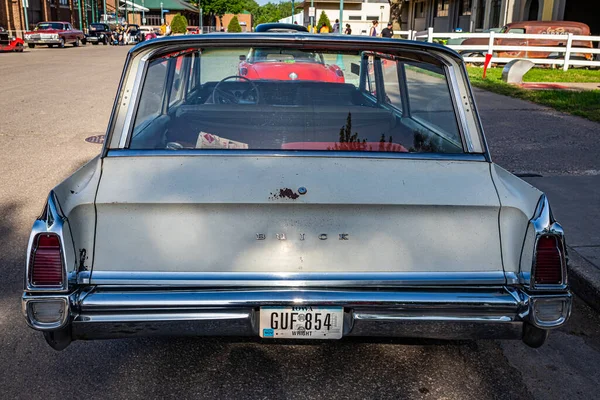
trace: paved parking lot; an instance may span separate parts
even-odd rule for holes
[[[532,349],[517,341],[489,341],[438,343],[418,341],[366,343],[349,342],[260,344],[253,340],[237,341],[218,339],[152,339],[76,342],[60,353],[47,346],[40,334],[28,329],[20,312],[20,295],[26,244],[31,224],[41,209],[48,191],[74,170],[98,153],[100,146],[84,140],[104,133],[118,84],[127,47],[87,46],[78,48],[28,50],[21,54],[0,54],[0,262],[0,392],[3,398],[98,398],[346,398],[543,399],[554,398],[595,399],[600,375],[600,317],[577,299],[570,324],[552,334],[544,348]],[[500,96],[478,91],[477,96],[493,157],[508,170],[545,175],[594,175],[600,168],[599,125],[525,103],[512,103]]]

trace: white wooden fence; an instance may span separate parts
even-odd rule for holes
[[[434,33],[432,28],[419,32],[412,31],[400,32],[411,40],[418,40],[430,42],[434,42],[434,39],[479,38],[487,39],[487,45],[447,45],[460,53],[470,53],[489,54],[493,55],[498,52],[521,52],[519,51],[553,53],[558,56],[552,58],[531,58],[517,57],[521,59],[526,59],[536,64],[553,65],[562,65],[565,71],[572,66],[600,67],[600,49],[597,43],[600,42],[600,36],[580,36],[569,33],[562,35],[497,33],[493,32],[485,33]],[[495,44],[495,40],[500,38],[513,39],[520,39],[526,42],[530,40],[563,40],[566,46],[555,46],[501,45]],[[573,54],[592,54],[594,61],[577,59],[572,59]],[[492,57],[491,63],[507,63],[516,58],[502,57]],[[581,41],[592,42],[593,48],[581,47],[573,47],[573,41]],[[485,57],[464,57],[465,61],[471,63],[484,63]]]

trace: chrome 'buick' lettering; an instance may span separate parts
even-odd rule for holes
[[[261,233],[255,233],[256,240],[267,240],[267,234]],[[345,241],[349,240],[349,234],[345,233],[338,233],[339,240]],[[286,240],[288,239],[285,233],[277,233],[274,237],[278,240]],[[327,240],[329,235],[323,233],[316,236],[321,240]],[[299,233],[299,241],[304,241],[306,238],[306,233]]]

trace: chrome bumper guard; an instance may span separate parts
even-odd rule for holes
[[[287,305],[314,305],[343,306],[345,311],[344,336],[380,336],[437,339],[517,339],[522,337],[524,321],[540,329],[556,328],[564,324],[570,315],[572,298],[569,292],[531,295],[517,288],[507,287],[468,289],[395,289],[363,290],[295,289],[291,288],[279,289],[150,289],[89,287],[69,295],[34,294],[26,293],[23,297],[23,309],[30,327],[47,332],[69,327],[72,339],[100,339],[163,335],[224,336],[257,336],[260,306]],[[64,301],[64,314],[54,323],[38,323],[33,304],[47,301]]]

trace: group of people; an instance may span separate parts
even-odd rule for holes
[[[381,32],[378,32],[379,21],[374,20],[370,28],[369,32],[369,36],[381,37],[386,38],[392,38],[394,34],[393,25],[390,21],[387,25]],[[322,34],[331,33],[329,28],[327,24],[323,23],[318,32]],[[339,19],[336,19],[334,24],[332,28],[334,33],[340,33],[340,24]],[[344,31],[344,34],[348,35],[352,35],[352,29],[350,24],[346,24]],[[310,27],[309,26],[309,31],[312,31]],[[316,34],[316,27],[314,31]]]
[[[369,36],[388,38],[392,38],[394,34],[393,29],[393,24],[389,21],[387,25],[379,34],[378,31],[378,27],[379,23],[377,20],[373,20],[375,21],[372,21],[372,26],[370,27]]]

